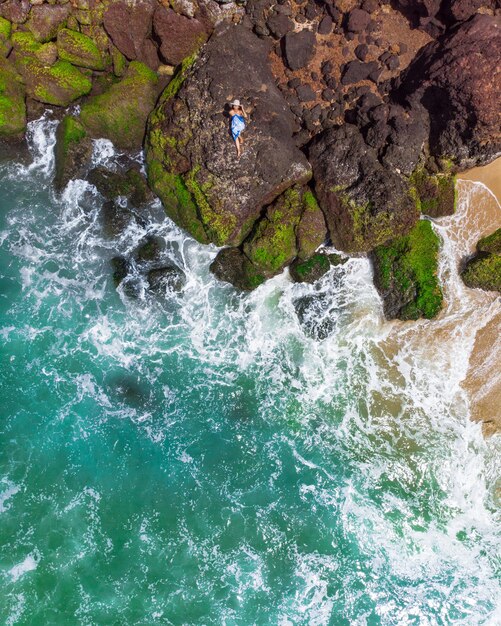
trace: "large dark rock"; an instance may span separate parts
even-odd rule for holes
[[[420,101],[429,112],[431,124],[429,142],[431,153],[436,156],[453,159],[461,169],[489,162],[501,154],[501,128],[499,122],[499,112],[501,104],[501,16],[478,15],[462,24],[440,40],[428,44],[419,53],[400,78],[391,97],[412,102]]]
[[[378,70],[379,66],[376,61],[364,62],[358,60],[354,60],[347,63],[343,68],[341,84],[346,85],[368,79],[374,72]]]
[[[70,9],[69,5],[55,5],[43,4],[32,7],[27,25],[34,37],[39,42],[47,42],[55,38],[59,28],[65,24],[70,13]]]
[[[390,244],[377,247],[371,255],[374,268],[374,282],[383,300],[384,315],[389,319],[415,320],[422,316],[429,319],[436,316],[442,306],[442,294],[437,276],[439,244],[439,238],[434,232],[430,222],[422,220],[417,223],[408,235],[394,239]]]
[[[479,288],[484,290],[501,292],[501,228],[488,236],[481,239],[477,242],[477,254],[468,260],[461,274],[462,279],[467,286],[471,288]]]
[[[371,19],[370,14],[363,9],[355,8],[348,15],[346,22],[346,27],[349,32],[358,33],[363,32],[367,27]]]
[[[0,15],[11,22],[19,24],[26,21],[30,12],[31,4],[29,0],[6,0],[0,4]]]
[[[153,195],[148,188],[145,179],[137,167],[130,168],[125,172],[114,172],[102,166],[100,166],[91,170],[88,175],[87,180],[94,185],[104,198],[111,200],[120,196],[128,198],[133,206],[140,207],[153,199]]]
[[[346,124],[342,127],[326,130],[313,140],[309,154],[314,173],[317,196],[325,216],[331,238],[336,247],[347,252],[365,252],[396,237],[407,233],[417,221],[419,213],[416,201],[411,192],[407,180],[395,170],[384,168],[378,160],[376,151],[367,146],[360,131],[354,125]]]
[[[210,267],[211,272],[219,279],[224,282],[230,283],[240,290],[247,291],[254,289],[264,282],[265,276],[257,271],[255,267],[249,260],[240,248],[235,248],[223,248],[217,255]]]
[[[144,64],[134,60],[128,67],[123,77],[119,82],[115,83],[105,92],[90,99],[82,106],[80,116],[84,125],[92,136],[96,138],[109,138],[117,147],[127,150],[141,149],[148,116],[154,107],[158,94],[158,75]]]
[[[113,43],[127,59],[146,62],[143,52],[145,43],[151,32],[153,14],[157,4],[154,0],[137,0],[132,3],[125,0],[111,3],[103,15],[103,24]]]
[[[314,55],[316,39],[314,33],[306,29],[300,30],[302,31],[289,33],[284,37],[284,51],[287,64],[291,70],[297,70],[303,68],[308,64]]]
[[[224,26],[215,33],[192,68],[185,67],[170,83],[150,118],[146,146],[146,156],[149,184],[160,198],[169,216],[200,241],[226,245],[239,245],[250,232],[262,209],[293,184],[307,181],[311,176],[311,169],[305,157],[296,147],[292,137],[294,126],[293,117],[271,74],[268,61],[269,45],[245,28],[238,26]],[[235,97],[240,98],[250,115],[242,157],[237,161],[235,148],[229,132],[229,118],[226,112],[227,103]]]
[[[148,273],[148,283],[151,290],[158,292],[173,291],[178,292],[182,290],[186,283],[186,275],[181,269],[172,263],[161,267],[152,269]]]
[[[154,13],[153,24],[155,34],[160,42],[160,52],[165,62],[174,65],[178,65],[184,58],[193,54],[208,39],[208,34],[203,23],[196,19],[179,15],[171,9],[167,9],[159,5]]]

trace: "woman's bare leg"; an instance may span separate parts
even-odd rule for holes
[[[240,141],[240,137],[237,137],[235,141],[236,148],[237,152],[237,157],[240,158],[241,154]]]

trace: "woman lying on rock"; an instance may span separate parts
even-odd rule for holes
[[[241,135],[246,126],[245,120],[247,116],[239,100],[236,99],[230,103],[231,108],[229,112],[231,119],[230,127],[232,136],[236,146],[237,154],[237,158],[240,158],[241,154],[241,147],[243,143],[243,138]]]

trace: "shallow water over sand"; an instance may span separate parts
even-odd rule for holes
[[[483,189],[469,183],[460,183],[460,211],[434,225],[444,240],[441,272],[448,304],[437,322],[385,323],[366,259],[353,259],[329,272],[316,286],[294,285],[282,274],[246,297],[214,280],[207,268],[217,249],[197,245],[165,218],[159,205],[151,205],[146,223],[132,225],[117,243],[103,238],[99,218],[100,199],[90,185],[75,180],[59,199],[51,192],[53,126],[44,122],[32,124],[31,165],[1,164],[1,260],[2,408],[0,458],[0,622],[8,624],[387,624],[498,624],[501,620],[499,561],[499,504],[495,485],[500,473],[500,438],[483,439],[480,426],[470,420],[470,399],[464,385],[477,330],[496,321],[500,306],[494,295],[466,290],[457,279],[456,260],[491,219],[479,216],[472,227],[467,212],[482,203]],[[141,289],[133,300],[112,286],[109,258],[132,250],[147,232],[166,237],[168,257],[185,269],[188,280],[183,292],[156,299]],[[96,143],[96,160],[114,159],[110,145]],[[296,312],[298,298],[309,296],[301,323]]]

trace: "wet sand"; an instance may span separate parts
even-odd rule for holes
[[[462,387],[467,391],[471,405],[471,416],[473,420],[483,422],[483,431],[486,436],[501,432],[501,297],[491,305],[498,309],[489,321],[477,331],[470,357],[468,370]],[[496,196],[497,202],[493,197],[490,203],[484,204],[483,211],[489,214],[497,228],[501,226],[501,210],[499,204],[501,200],[501,158],[486,166],[475,168],[458,176],[459,179],[482,182]]]
[[[459,179],[481,182],[486,185],[501,204],[501,157],[497,159],[497,160],[486,166],[474,168],[458,175]]]

